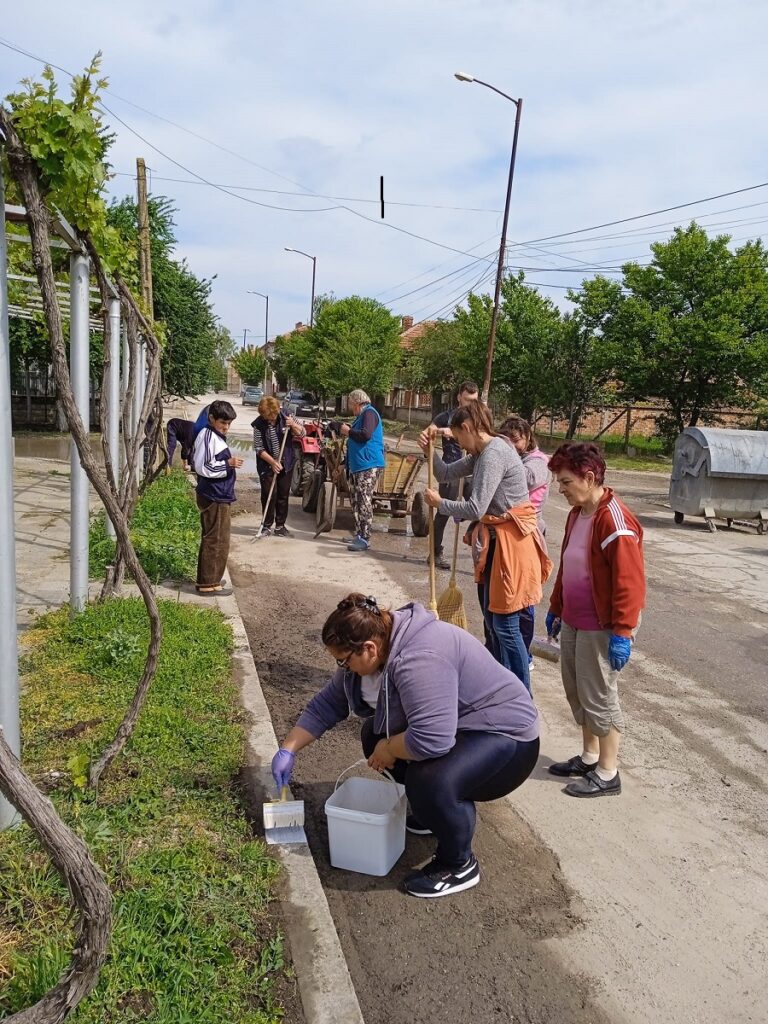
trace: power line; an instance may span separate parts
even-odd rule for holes
[[[401,201],[395,201],[387,199],[386,206],[392,206],[465,212],[472,212],[500,214],[501,210],[489,208],[480,208]],[[220,183],[215,186],[236,191],[247,191],[304,198],[313,198],[305,192],[297,192],[242,185],[222,185]],[[380,199],[329,195],[321,193],[312,193],[316,197],[331,200],[367,204],[380,205]],[[209,184],[198,180],[155,175],[153,180],[194,185]],[[135,177],[132,172],[113,172],[118,176]]]
[[[651,212],[606,222],[589,227],[532,239],[530,242],[535,243],[548,241],[554,239],[567,237],[629,222],[660,214],[701,204],[734,195],[741,194],[768,186],[768,181],[765,182],[696,200],[652,211]]]

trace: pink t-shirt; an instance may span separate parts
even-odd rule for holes
[[[575,629],[584,630],[601,630],[592,594],[591,578],[589,568],[589,556],[594,514],[589,516],[579,515],[576,519],[570,534],[568,543],[563,553],[563,601],[562,620]]]

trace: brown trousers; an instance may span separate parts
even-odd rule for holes
[[[204,588],[219,586],[224,575],[228,557],[230,542],[231,508],[230,504],[213,502],[196,494],[197,507],[200,511],[201,527],[201,539],[198,557],[196,586]]]

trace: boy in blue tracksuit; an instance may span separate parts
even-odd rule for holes
[[[207,426],[202,428],[195,439],[192,457],[193,467],[197,477],[196,501],[201,517],[201,539],[198,557],[196,588],[201,595],[217,594],[222,596],[233,592],[223,589],[223,577],[229,552],[230,538],[231,504],[235,502],[236,469],[243,465],[243,459],[233,456],[227,444],[226,437],[231,423],[237,416],[230,402],[218,400],[209,405]]]

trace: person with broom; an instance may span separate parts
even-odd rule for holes
[[[265,537],[270,535],[274,526],[274,536],[289,537],[290,533],[285,525],[288,512],[291,475],[295,454],[291,439],[285,436],[288,430],[295,437],[302,437],[307,432],[301,423],[281,410],[280,402],[273,396],[264,396],[258,404],[258,417],[252,421],[254,449],[257,457],[257,470],[260,482],[263,519],[260,536]]]
[[[537,526],[536,512],[529,500],[525,471],[519,453],[504,439],[496,434],[488,407],[474,400],[453,415],[450,426],[455,439],[466,454],[464,458],[447,466],[436,452],[433,459],[435,476],[440,481],[473,477],[472,496],[464,501],[443,499],[437,490],[427,488],[424,493],[427,504],[447,515],[469,520],[471,524],[465,539],[472,549],[478,594],[488,635],[487,645],[496,658],[530,689],[529,662],[519,623],[521,610],[542,600],[542,582],[548,578],[552,565],[546,554]]]
[[[440,438],[443,462],[447,464],[459,461],[463,455],[462,450],[455,440],[450,427],[451,418],[457,410],[479,399],[479,388],[476,382],[466,379],[458,388],[456,407],[439,413],[432,422],[431,426],[436,428],[435,436]],[[445,557],[443,539],[448,520],[447,516],[438,511],[435,515],[433,528],[434,558],[436,568],[446,570],[451,568],[451,562]],[[441,497],[452,500],[469,498],[471,491],[471,477],[460,480],[441,481],[438,489]],[[428,438],[428,431],[424,431],[421,436],[426,444]]]
[[[350,592],[327,618],[322,630],[322,641],[338,668],[326,686],[312,698],[272,760],[272,772],[279,791],[290,782],[296,754],[353,713],[363,719],[361,739],[364,754],[373,770],[388,771],[404,785],[412,813],[406,821],[409,831],[438,838],[433,860],[404,878],[406,893],[421,898],[439,897],[467,890],[479,882],[480,870],[471,846],[476,824],[476,803],[499,799],[519,787],[531,774],[539,752],[539,716],[528,692],[517,677],[497,662],[479,641],[465,630],[441,621],[420,604],[414,602],[392,612],[380,607],[374,597]]]

